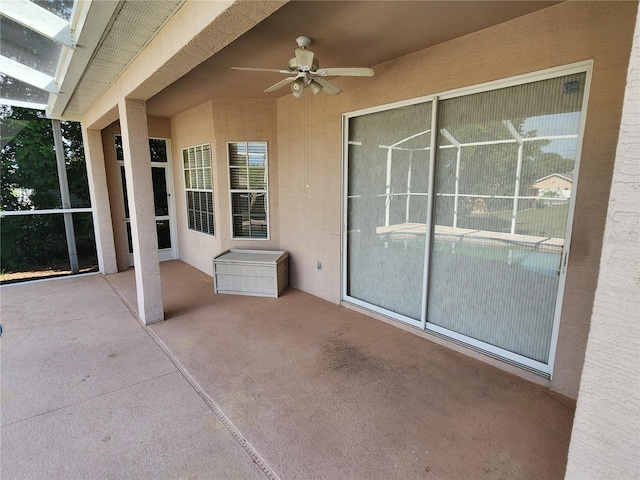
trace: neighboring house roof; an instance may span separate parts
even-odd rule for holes
[[[559,174],[561,173],[554,173],[538,179],[533,183],[533,186],[545,180],[553,177],[557,177],[565,180],[569,182],[570,183],[572,183],[573,179],[573,174],[571,173]]]

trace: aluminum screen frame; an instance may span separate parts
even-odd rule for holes
[[[590,88],[593,61],[586,61],[517,76],[502,80],[413,99],[347,113],[343,114],[343,151],[342,172],[343,176],[342,209],[342,263],[341,290],[343,302],[352,304],[401,322],[444,337],[478,351],[532,371],[538,374],[551,378],[557,344],[560,318],[570,246],[576,195],[572,193],[569,203],[564,247],[561,257],[557,296],[547,362],[538,361],[449,330],[428,322],[427,302],[428,288],[423,292],[423,317],[418,320],[388,309],[364,301],[349,294],[348,259],[349,248],[347,239],[348,234],[349,150],[349,126],[352,119],[360,116],[419,103],[433,102],[434,114],[432,118],[431,130],[435,133],[439,131],[437,110],[439,102],[458,97],[532,83],[578,73],[585,74],[584,90],[582,100],[573,185],[574,193],[577,186],[577,182]],[[432,220],[434,212],[433,197],[428,195],[431,203],[426,230],[432,237],[434,228]],[[435,174],[435,157],[430,166],[430,192],[434,192]],[[431,258],[431,243],[427,238],[425,242],[425,258]],[[423,283],[428,286],[430,262],[425,262],[425,277]]]

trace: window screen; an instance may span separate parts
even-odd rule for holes
[[[577,173],[587,72],[581,70],[555,77],[540,76],[534,81],[440,98],[433,116],[433,103],[402,104],[349,117],[346,125],[345,206],[343,298],[415,326],[423,328],[548,374],[559,311],[571,213],[571,198],[575,193],[574,179]]]
[[[267,157],[267,142],[229,142],[228,147],[229,173],[230,185],[230,202],[233,238],[251,238],[264,239],[268,238],[268,180]]]
[[[209,144],[186,148],[182,150],[187,212],[187,221],[189,229],[212,235],[215,233],[211,161],[211,148]]]

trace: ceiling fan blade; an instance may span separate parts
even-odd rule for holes
[[[312,69],[314,57],[314,52],[305,49],[297,48],[295,50],[295,56],[298,68],[302,68],[308,70]]]
[[[369,77],[374,76],[374,70],[370,68],[352,67],[346,67],[344,68],[325,68],[319,69],[314,72],[314,75],[327,76],[346,76],[365,77]]]
[[[231,67],[232,70],[249,71],[254,71],[269,72],[287,74],[291,74],[292,72],[288,70],[277,69],[267,68],[242,67]]]
[[[342,92],[342,89],[341,89],[334,84],[325,79],[321,77],[313,77],[313,80],[317,82],[323,87],[323,91],[330,95],[336,95]]]
[[[264,91],[265,93],[269,93],[277,90],[293,82],[298,77],[289,77],[278,82],[265,90]]]

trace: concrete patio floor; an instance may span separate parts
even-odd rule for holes
[[[434,478],[469,479],[563,479],[574,411],[574,402],[532,383],[387,324],[290,288],[278,299],[213,294],[212,278],[180,261],[161,263],[165,322],[142,328],[128,308],[135,308],[135,282],[133,270],[106,277],[96,275],[1,287],[3,335],[1,342],[1,439],[0,476],[4,478],[150,478],[411,479]]]

